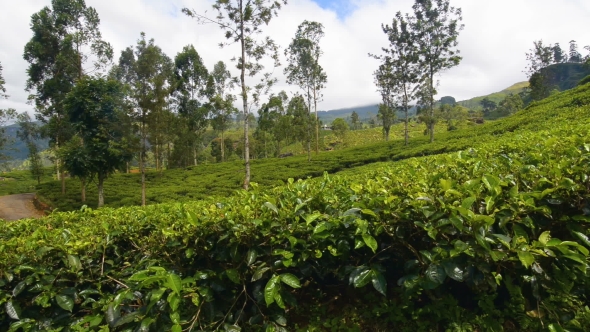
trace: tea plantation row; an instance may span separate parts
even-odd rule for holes
[[[202,201],[51,214],[47,218],[0,224],[0,330],[19,331],[379,331],[584,331],[590,324],[588,262],[590,243],[590,95],[587,88],[563,94],[524,112],[539,121],[505,122],[485,127],[485,137],[471,136],[478,146],[463,151],[360,167],[363,171],[302,181],[289,180],[285,185],[270,190],[254,186],[250,192],[240,191],[228,198],[209,198]],[[445,141],[457,150],[468,138],[449,135]],[[391,158],[406,157],[401,150]],[[505,135],[491,139],[497,130]],[[437,152],[423,147],[423,153]]]
[[[265,188],[283,184],[287,178],[302,179],[320,176],[325,172],[333,173],[363,165],[381,161],[394,161],[417,156],[422,156],[462,150],[493,140],[504,134],[515,131],[533,131],[553,127],[556,121],[577,121],[588,116],[590,100],[590,84],[578,88],[552,97],[532,105],[527,109],[503,120],[474,126],[466,129],[438,134],[434,143],[428,143],[427,137],[412,138],[409,145],[405,146],[402,140],[373,144],[336,151],[321,153],[308,163],[306,156],[299,156],[281,159],[252,160],[252,180]],[[243,180],[243,163],[239,161],[220,164],[204,164],[186,170],[182,169],[165,171],[161,173],[151,171],[147,175],[147,204],[167,202],[187,201],[215,196],[227,196],[240,188]],[[107,206],[115,207],[137,205],[141,204],[140,179],[139,174],[117,174],[105,182],[105,201]],[[38,191],[39,196],[50,205],[62,211],[76,210],[85,204],[80,201],[80,181],[70,179],[67,183],[67,194],[62,196],[60,182],[43,183]],[[96,206],[97,199],[96,186],[91,183],[88,188],[87,201],[88,206]]]

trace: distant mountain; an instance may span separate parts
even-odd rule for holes
[[[356,112],[361,120],[362,121],[376,117],[378,113],[378,104],[371,105],[361,106],[356,107],[346,108],[327,111],[318,111],[318,116],[323,123],[331,123],[334,119],[339,118],[347,119],[351,116],[353,112]],[[409,116],[413,116],[417,113],[415,107],[412,107],[409,112]],[[404,116],[403,112],[398,112],[397,117],[400,118]]]
[[[28,149],[24,141],[20,140],[17,136],[17,133],[20,128],[18,124],[13,124],[4,127],[5,131],[5,135],[8,140],[4,148],[6,149],[0,150],[0,154],[9,157],[10,160],[23,160],[28,158]],[[40,151],[46,150],[49,144],[47,139],[38,141],[38,146]]]
[[[526,87],[530,86],[528,81],[524,81],[515,84],[501,91],[493,93],[488,95],[475,97],[467,100],[456,102],[460,105],[473,110],[481,110],[482,108],[480,102],[485,98],[498,103],[505,99],[505,98],[511,94],[517,94],[523,91]]]

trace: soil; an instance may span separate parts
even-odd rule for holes
[[[3,219],[7,221],[13,221],[25,218],[38,218],[44,215],[41,211],[37,210],[33,202],[35,194],[29,193],[27,194],[21,194],[5,196],[0,196],[0,219]]]

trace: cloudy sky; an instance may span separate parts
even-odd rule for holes
[[[460,65],[440,75],[439,96],[451,95],[460,100],[501,90],[526,78],[522,72],[526,64],[525,53],[531,47],[534,40],[542,39],[547,43],[559,42],[565,49],[570,40],[575,39],[580,47],[590,44],[587,32],[590,13],[590,0],[497,0],[493,1],[451,0],[452,5],[462,8],[465,27],[459,38],[459,47],[463,60]],[[283,49],[287,47],[299,24],[305,19],[321,22],[325,27],[325,35],[321,45],[325,53],[320,61],[328,76],[328,83],[319,109],[326,110],[378,103],[380,98],[374,87],[372,73],[378,65],[377,61],[368,57],[367,53],[378,53],[387,41],[381,30],[381,23],[389,23],[397,11],[410,12],[413,0],[289,0],[289,4],[282,9],[266,30]],[[219,60],[229,62],[236,52],[236,48],[219,49],[217,44],[224,39],[221,31],[214,25],[199,25],[179,11],[185,6],[211,16],[215,14],[211,8],[212,0],[86,0],[87,5],[96,8],[101,19],[101,29],[104,39],[113,44],[117,58],[123,48],[135,44],[142,30],[172,58],[186,45],[193,44],[209,68]],[[31,15],[50,4],[51,0],[0,0],[0,61],[3,65],[10,100],[0,100],[0,107],[32,112],[34,108],[26,103],[27,95],[25,88],[27,63],[22,58],[23,48],[32,35],[29,25]],[[280,83],[273,90],[297,91],[285,84],[281,67],[273,70]]]

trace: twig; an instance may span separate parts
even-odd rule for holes
[[[107,278],[126,288],[129,289],[129,287],[125,284],[109,276],[106,276],[106,278]]]

